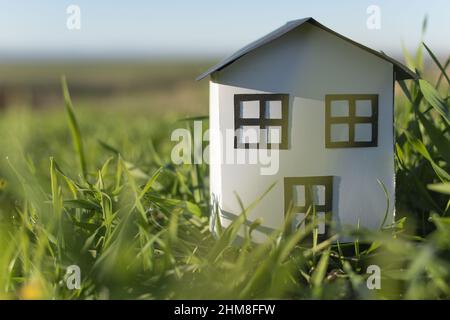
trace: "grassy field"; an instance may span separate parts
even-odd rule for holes
[[[256,245],[250,242],[252,227],[246,228],[244,241],[238,245],[232,244],[251,206],[244,208],[242,215],[215,239],[209,231],[208,169],[206,165],[172,165],[170,134],[173,128],[189,126],[189,122],[179,120],[187,116],[207,114],[207,82],[197,83],[193,79],[206,65],[191,63],[130,64],[119,66],[106,63],[93,65],[9,65],[0,67],[4,109],[0,121],[0,299],[120,299],[223,298],[246,299],[260,298],[317,299],[369,298],[392,299],[450,299],[450,227],[449,208],[450,124],[448,96],[450,80],[443,71],[447,65],[438,64],[422,46],[415,57],[406,56],[408,64],[427,80],[399,84],[397,88],[396,113],[396,148],[397,222],[376,232],[358,229],[347,231],[358,239],[355,243],[344,245],[329,240],[307,246],[301,242],[316,226],[288,235],[281,230],[265,243]],[[381,266],[381,290],[369,290],[366,285],[367,265]],[[81,269],[81,289],[68,290],[65,279],[66,268],[75,264]],[[67,75],[71,97],[66,89],[64,103],[60,78],[61,72]],[[433,63],[425,74],[422,56],[430,58]]]
[[[0,64],[0,108],[8,105],[14,107],[23,105],[37,109],[61,109],[62,102],[60,77],[63,73],[70,83],[70,87],[77,109],[89,108],[102,109],[107,112],[127,112],[150,113],[155,116],[171,114],[181,115],[186,114],[194,115],[207,114],[208,106],[207,102],[208,96],[207,82],[195,82],[196,76],[205,70],[212,62],[181,61],[162,60],[149,62],[141,61],[133,62],[110,62],[106,61],[63,63]]]

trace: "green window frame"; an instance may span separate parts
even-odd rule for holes
[[[373,147],[378,147],[378,94],[333,94],[325,96],[325,148],[350,148]],[[348,138],[343,141],[334,141],[332,137],[333,128],[337,128],[340,126],[345,131],[348,127]],[[348,104],[347,115],[333,115],[333,102],[343,102]],[[358,115],[359,107],[358,102],[368,101],[370,104],[370,115]],[[357,128],[361,128],[364,126],[370,126],[370,139],[359,140]]]
[[[234,146],[237,149],[271,149],[275,147],[279,149],[288,149],[289,98],[289,94],[234,94],[234,127],[235,131]],[[264,132],[266,140],[260,140],[254,143],[244,142],[240,141],[240,135],[245,127],[252,127],[257,128],[259,135],[260,133],[259,139],[263,138],[261,132]],[[256,102],[258,105],[258,115],[251,117],[243,117],[243,109],[245,102]],[[281,109],[278,118],[271,118],[269,106],[267,105],[271,102],[279,102]],[[272,143],[268,137],[270,128],[279,128],[280,141],[276,143]]]
[[[329,237],[329,229],[328,222],[331,221],[332,215],[333,189],[333,176],[311,176],[309,177],[288,177],[284,178],[284,190],[285,212],[285,218],[290,214],[296,215],[300,214],[305,215],[310,211],[307,218],[299,222],[306,223],[311,223],[313,218],[313,210],[315,210],[316,214],[323,213],[324,217],[323,226],[324,232],[318,234],[319,241],[322,241]],[[323,200],[324,204],[317,204],[314,193],[313,188],[319,186],[324,188]],[[304,194],[302,204],[296,203],[295,191],[294,188],[302,187]],[[290,230],[294,230],[299,226],[295,225],[291,225]]]

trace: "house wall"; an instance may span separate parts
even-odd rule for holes
[[[211,194],[224,212],[222,220],[225,226],[241,211],[237,194],[246,207],[257,199],[275,182],[274,187],[256,206],[248,215],[249,220],[262,217],[262,233],[256,233],[256,239],[262,239],[264,233],[273,228],[281,228],[284,220],[283,177],[321,176],[334,175],[333,196],[333,219],[338,229],[346,225],[355,226],[359,222],[362,227],[377,229],[385,216],[387,202],[384,192],[377,180],[381,180],[389,192],[390,202],[388,222],[393,220],[394,186],[393,122],[393,65],[316,27],[306,24],[298,30],[293,31],[270,43],[251,52],[221,71],[215,72],[211,80],[210,111]],[[234,93],[289,93],[290,97],[289,150],[279,150],[279,171],[273,175],[261,175],[260,164],[236,164],[218,163],[220,158],[224,159],[224,146],[219,135],[225,136],[225,129],[234,129]],[[325,149],[325,94],[379,94],[378,147]],[[248,155],[252,150],[232,149],[234,158],[239,155]]]

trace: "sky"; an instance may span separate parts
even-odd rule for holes
[[[220,1],[192,0],[188,1],[174,0],[145,1],[133,0],[122,1],[100,0],[57,0],[0,0],[0,59],[30,59],[121,58],[184,57],[221,57],[232,53],[243,46],[291,20],[310,16],[334,30],[360,43],[394,56],[401,56],[401,43],[412,50],[419,42],[423,18],[428,14],[428,25],[424,40],[440,56],[450,55],[450,43],[448,35],[450,28],[450,0],[344,0],[340,1],[324,0],[255,1],[233,0]],[[69,5],[77,5],[80,10],[80,30],[70,30],[66,27],[70,15],[66,11]],[[366,8],[375,5],[380,9],[380,29],[369,29],[366,24],[370,15]]]

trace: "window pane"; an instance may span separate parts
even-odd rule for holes
[[[312,199],[314,204],[317,205],[325,205],[325,186],[323,185],[316,185],[312,186]]]
[[[371,101],[369,100],[356,100],[356,116],[364,117],[368,117],[372,116],[372,110]]]
[[[266,104],[266,118],[269,119],[281,119],[282,117],[282,105],[281,101],[267,101]]]
[[[330,134],[331,132],[331,141],[334,142],[348,142],[349,140],[349,125],[347,124],[332,124]]]
[[[303,185],[297,185],[292,188],[294,188],[293,193],[293,206],[298,206],[302,207],[306,205],[305,196],[305,186]]]
[[[254,101],[242,101],[241,104],[241,118],[259,118],[260,109],[259,102],[258,100]]]
[[[258,143],[260,140],[260,127],[256,126],[242,126],[240,132],[240,140],[239,138],[240,143]]]
[[[293,222],[292,224],[294,233],[297,229],[301,229],[303,231],[305,231],[305,214],[303,213],[295,213],[293,218]]]
[[[282,140],[281,138],[282,130],[281,126],[270,126],[268,127],[267,128],[267,142],[271,144],[280,144]]]
[[[349,116],[349,102],[346,100],[334,100],[336,101],[331,101],[331,116],[334,117],[345,117]]]
[[[361,123],[355,125],[355,141],[362,142],[368,142],[372,141],[372,124],[368,123]]]

